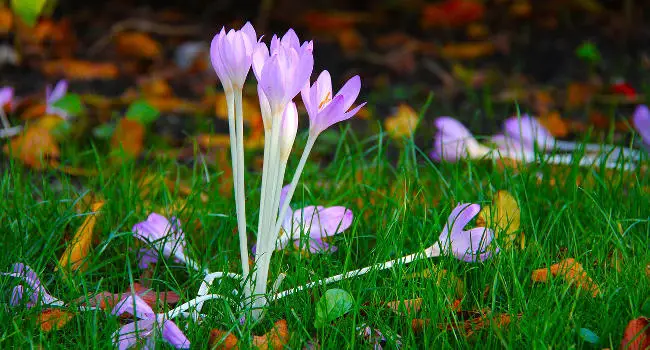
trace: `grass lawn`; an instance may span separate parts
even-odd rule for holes
[[[490,204],[497,191],[506,190],[517,200],[521,213],[520,228],[526,238],[522,250],[520,241],[481,263],[467,263],[448,256],[423,260],[324,286],[318,286],[271,303],[262,323],[240,325],[235,302],[207,301],[201,324],[183,316],[174,319],[195,348],[207,348],[211,329],[231,330],[236,337],[244,339],[267,332],[276,320],[287,320],[289,334],[288,348],[301,348],[310,342],[326,348],[365,348],[373,346],[357,333],[363,324],[380,331],[386,339],[385,348],[395,348],[399,342],[403,348],[562,348],[579,347],[618,348],[627,322],[641,315],[650,295],[648,264],[650,185],[646,172],[534,164],[505,167],[498,162],[433,163],[427,158],[428,145],[396,142],[381,134],[365,139],[342,126],[336,143],[318,149],[306,168],[291,207],[343,205],[355,213],[352,227],[332,240],[339,250],[331,254],[305,254],[292,247],[275,253],[271,265],[270,282],[280,273],[287,274],[280,290],[423,250],[435,243],[452,209],[459,203]],[[102,291],[123,292],[135,281],[159,291],[172,291],[180,295],[180,304],[195,297],[203,275],[169,258],[145,270],[138,268],[137,250],[143,244],[132,236],[131,227],[153,212],[179,217],[189,243],[185,253],[211,271],[240,272],[234,203],[227,163],[217,165],[189,164],[148,156],[146,160],[112,165],[105,149],[64,146],[61,158],[72,164],[99,169],[97,176],[78,178],[55,170],[33,171],[14,160],[5,160],[0,186],[0,221],[3,233],[0,266],[7,272],[16,261],[33,267],[50,293],[72,305],[63,308],[75,315],[60,329],[45,332],[41,327],[43,307],[8,306],[12,289],[19,280],[2,276],[1,348],[109,348],[121,321],[107,310],[77,311],[81,302]],[[89,204],[100,197],[105,203],[94,229],[92,247],[82,270],[65,274],[55,268],[64,250],[89,213]],[[600,290],[597,296],[558,275],[545,283],[532,283],[533,270],[550,266],[568,258],[575,259]],[[350,293],[354,300],[352,311],[319,328],[314,327],[317,302],[328,288],[340,288]],[[249,243],[253,244],[258,212],[260,173],[253,165],[260,152],[247,154],[249,170],[246,176]],[[387,302],[423,298],[420,311],[392,310]],[[211,292],[230,295],[236,285],[225,280],[213,286]],[[306,135],[298,134],[298,149],[304,145]],[[295,169],[298,159],[293,155],[288,169]],[[159,304],[159,311],[171,309],[169,305]],[[170,346],[159,339],[162,348]]]

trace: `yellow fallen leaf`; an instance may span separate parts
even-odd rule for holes
[[[93,233],[97,218],[96,216],[104,203],[100,201],[91,204],[91,213],[86,218],[75,234],[71,241],[70,241],[59,262],[59,265],[64,268],[64,271],[69,271],[84,270],[84,260],[88,254],[92,243]]]
[[[484,206],[479,213],[477,220],[477,226],[493,227],[497,239],[501,239],[505,248],[511,248],[519,233],[520,225],[520,209],[514,197],[506,191],[497,191],[491,206]],[[523,243],[523,234],[521,238]]]
[[[60,329],[68,323],[68,321],[75,315],[72,313],[64,310],[58,309],[50,308],[42,311],[39,317],[39,321],[41,330],[45,332],[49,332],[54,329]]]
[[[402,103],[398,108],[396,113],[385,119],[384,126],[390,137],[397,139],[401,139],[404,137],[410,137],[414,133],[419,121],[416,111],[408,105]]]

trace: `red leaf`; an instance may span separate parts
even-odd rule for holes
[[[630,321],[625,329],[621,343],[621,349],[627,349],[631,350],[642,349],[646,349],[650,347],[650,333],[649,320],[643,316],[638,318]]]

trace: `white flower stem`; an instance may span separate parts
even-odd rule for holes
[[[185,312],[191,308],[196,307],[200,304],[201,306],[205,301],[212,300],[223,300],[227,299],[224,296],[216,294],[209,294],[199,297],[195,298],[167,312],[165,316],[169,319],[172,319]]]
[[[4,129],[10,129],[11,127],[11,126],[4,111],[3,106],[0,106],[0,120]]]
[[[236,87],[234,94],[235,119],[236,125],[236,156],[237,160],[236,164],[233,161],[233,170],[236,165],[237,170],[232,176],[238,179],[234,182],[235,190],[237,218],[239,239],[241,263],[242,265],[242,276],[249,276],[247,232],[246,215],[245,194],[244,171],[245,173],[244,160],[243,133],[243,118],[242,87]],[[250,296],[250,286],[245,282],[243,288],[245,296]],[[233,131],[231,129],[231,136]],[[231,151],[233,149],[231,144]]]
[[[613,151],[614,152],[618,150],[624,155],[636,159],[640,158],[640,151],[635,149],[608,144],[584,144],[584,148],[586,152],[593,153],[604,153],[606,154]],[[558,150],[565,151],[573,151],[578,149],[583,145],[580,143],[572,142],[568,141],[556,140],[555,146]]]
[[[238,274],[233,273],[217,272],[212,273],[206,273],[206,274],[197,293],[197,297],[201,297],[206,295],[210,287],[215,279],[220,279],[226,277],[234,279],[241,280],[242,276]],[[192,317],[197,320],[200,314],[199,314],[203,306],[203,301],[197,304],[195,311],[191,313]]]
[[[356,270],[337,275],[321,280],[305,284],[305,285],[290,289],[274,295],[271,299],[274,301],[301,291],[320,285],[325,285],[337,282],[342,280],[360,276],[368,273],[372,271],[379,271],[391,268],[396,265],[405,265],[417,260],[425,259],[440,256],[440,250],[437,243],[421,252],[412,254],[385,262],[376,264]]]
[[[304,150],[299,161],[298,165],[288,189],[288,191],[276,222],[273,231],[274,235],[273,240],[274,245],[276,240],[280,230],[283,219],[287,212],[294,193],[298,182],[303,171],[307,160],[317,137],[318,136],[314,136],[310,133]]]

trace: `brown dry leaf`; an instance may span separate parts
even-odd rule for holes
[[[650,348],[650,330],[648,318],[640,317],[639,318],[632,320],[628,323],[624,332],[620,347],[621,349],[638,350]]]
[[[29,166],[35,169],[40,170],[46,168],[50,161],[56,160],[60,157],[60,152],[58,144],[54,138],[47,129],[36,126],[27,128],[25,132],[12,139],[3,149],[6,154],[16,157]]]
[[[565,279],[566,282],[571,283],[575,283],[576,287],[582,289],[591,293],[593,297],[596,297],[600,292],[598,287],[587,274],[580,263],[576,262],[573,258],[568,258],[558,263],[554,264],[549,268],[538,269],[533,271],[531,278],[534,282],[547,282],[549,279],[549,271],[552,276],[559,276]]]
[[[583,106],[589,102],[597,91],[597,89],[594,85],[590,84],[582,83],[577,83],[575,82],[570,84],[567,88],[567,93],[566,108],[574,108]]]
[[[532,6],[529,0],[515,0],[515,2],[510,5],[509,12],[513,17],[526,18],[530,17],[532,13]]]
[[[44,309],[39,316],[39,321],[41,330],[45,332],[49,332],[54,329],[59,329],[66,325],[71,318],[74,317],[74,314],[70,312],[64,310],[52,308]]]
[[[205,149],[212,148],[228,148],[230,145],[230,136],[227,134],[200,134],[196,136],[197,144],[201,147]]]
[[[387,301],[386,306],[393,310],[400,313],[403,309],[408,314],[420,311],[422,306],[423,298],[414,298],[416,299],[399,300],[388,302]]]
[[[62,60],[47,61],[42,64],[42,70],[45,75],[52,77],[64,77],[71,80],[83,80],[106,79],[114,79],[119,75],[119,70],[115,64],[107,62],[94,62],[81,60],[67,59],[60,59]]]
[[[129,287],[125,293],[126,295],[130,294],[134,292],[139,296],[150,306],[154,309],[158,304],[165,305],[173,305],[177,303],[180,299],[179,295],[172,291],[158,292],[146,287],[141,284],[137,282],[133,284],[133,290]]]
[[[111,145],[113,149],[118,150],[122,149],[127,157],[135,158],[139,156],[143,149],[144,138],[145,130],[143,125],[137,121],[125,118],[121,118],[117,125],[111,140]]]
[[[194,192],[191,187],[184,183],[180,182],[173,181],[169,179],[165,178],[164,180],[165,184],[172,193],[177,189],[179,193],[184,196],[188,196]],[[200,193],[200,198],[203,203],[208,203],[209,197],[204,193]]]
[[[489,206],[483,206],[478,215],[477,222],[477,226],[488,227],[495,229],[496,238],[503,242],[506,249],[513,247],[513,244],[517,238],[517,234],[520,228],[520,209],[518,204],[514,197],[507,191],[502,190],[497,192],[493,199],[493,204]],[[503,233],[506,237],[498,237]],[[522,234],[519,239],[524,240]]]
[[[470,60],[492,55],[495,51],[495,46],[493,42],[487,41],[482,41],[478,42],[473,42],[455,43],[445,44],[441,49],[440,53],[444,58],[458,60]]]
[[[135,32],[125,32],[117,35],[115,39],[117,52],[124,56],[153,60],[161,56],[161,49],[160,44],[145,33]]]
[[[534,111],[535,111],[537,115],[546,115],[550,113],[555,103],[553,98],[548,91],[540,90],[536,90],[533,94],[532,99]]]
[[[369,17],[366,15],[360,13],[348,12],[336,12],[332,11],[328,12],[318,11],[312,11],[303,15],[304,24],[308,26],[310,32],[315,33],[320,33],[324,34],[331,33],[337,33],[342,30],[352,28],[355,24],[368,21]]]
[[[166,97],[160,96],[155,96],[151,97],[147,97],[146,100],[151,106],[157,109],[161,113],[194,113],[202,111],[201,106],[194,103],[190,101],[184,100],[176,97],[170,96]]]
[[[422,9],[421,25],[425,28],[434,27],[460,27],[479,20],[484,17],[485,7],[481,2],[469,0],[445,0],[447,1],[425,5]]]
[[[556,110],[550,113],[539,118],[539,122],[555,137],[564,137],[568,136],[569,132],[569,128],[566,122],[562,119],[560,115]]]
[[[140,85],[142,92],[145,97],[168,97],[173,96],[173,91],[171,87],[166,80],[161,78],[155,77],[147,80]]]
[[[92,204],[91,207],[91,213],[87,216],[82,224],[77,230],[74,236],[67,246],[60,259],[59,264],[63,269],[62,271],[67,272],[71,271],[84,270],[85,266],[84,261],[87,256],[91,246],[93,237],[93,232],[97,219],[97,214],[104,204],[104,202],[100,201]],[[55,269],[55,272],[58,268],[58,265]]]
[[[39,118],[45,115],[46,113],[46,105],[44,104],[35,104],[37,105],[32,105],[26,108],[24,112],[21,113],[21,118],[24,120],[30,120]]]
[[[454,319],[458,319],[459,321],[438,324],[437,328],[444,331],[458,330],[463,332],[466,337],[471,337],[476,331],[491,327],[502,329],[508,326],[511,322],[511,316],[507,314],[499,314],[493,317],[489,312],[467,311],[459,311]],[[428,319],[413,319],[411,327],[414,333],[419,333],[431,326],[431,321]]]
[[[4,6],[0,7],[0,34],[7,34],[11,31],[13,24],[13,15],[12,11],[8,8]]]
[[[384,122],[384,127],[390,136],[395,139],[400,140],[405,137],[411,137],[417,127],[419,120],[417,113],[413,108],[406,104],[401,104],[393,115],[388,117]]]

